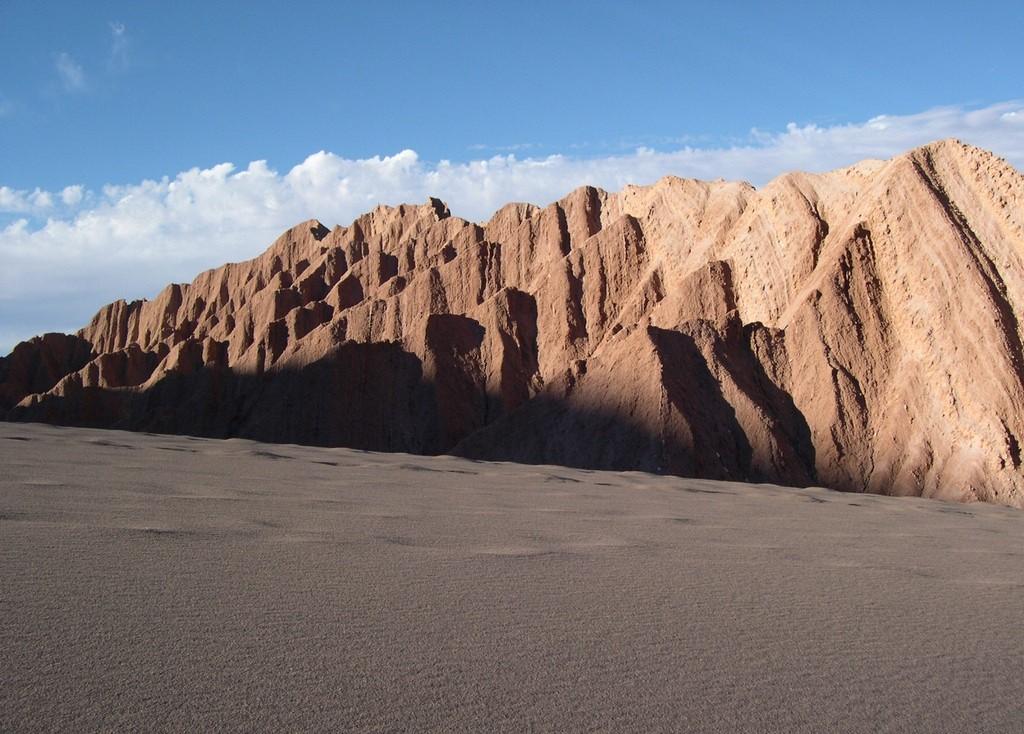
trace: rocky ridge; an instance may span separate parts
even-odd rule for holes
[[[483,225],[452,217],[443,202],[378,208],[333,231],[313,219],[294,226],[254,260],[205,271],[189,284],[171,284],[152,300],[108,304],[76,335],[49,334],[21,344],[0,361],[0,410],[11,419],[414,452],[676,474],[1024,505],[1020,439],[1024,430],[1024,176],[991,153],[947,139],[885,161],[869,161],[821,175],[790,172],[758,190],[744,183],[667,178],[613,194],[587,186],[546,207],[509,203]]]

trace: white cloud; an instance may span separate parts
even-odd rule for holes
[[[108,65],[111,70],[123,70],[127,68],[129,63],[128,51],[129,41],[125,24],[111,20],[109,24],[111,35],[111,47]]]
[[[0,213],[27,214],[40,215],[53,207],[53,195],[49,192],[37,188],[31,191],[23,190],[17,190],[4,186],[0,186]]]
[[[55,66],[65,91],[72,92],[78,92],[86,90],[86,80],[83,68],[67,52],[62,52],[56,57]]]
[[[29,205],[23,191],[17,191],[5,186],[0,187],[0,211],[7,212],[21,212]]]
[[[431,195],[446,199],[454,214],[481,221],[507,201],[551,202],[584,182],[615,190],[629,183],[649,183],[666,174],[700,178],[747,179],[758,185],[787,170],[826,170],[869,158],[885,158],[932,140],[953,136],[992,150],[1024,170],[1024,102],[1009,102],[978,109],[946,107],[906,116],[879,116],[864,122],[829,127],[790,125],[782,132],[753,131],[747,144],[713,148],[686,147],[667,152],[644,147],[628,154],[588,159],[560,155],[521,159],[512,154],[465,162],[425,162],[412,150],[355,161],[321,150],[282,174],[260,160],[240,170],[230,163],[185,171],[174,177],[131,184],[107,184],[98,192],[71,185],[56,193],[0,187],[0,211],[21,217],[0,230],[0,334],[22,334],[86,323],[96,308],[117,297],[135,298],[154,295],[166,282],[190,280],[201,269],[257,255],[286,227],[314,216],[329,225],[347,222],[379,203],[421,202]],[[0,342],[0,354],[14,345]]]
[[[76,206],[82,201],[84,194],[84,187],[81,185],[72,185],[64,188],[60,193],[60,197],[64,204],[71,207]]]
[[[44,211],[53,207],[53,195],[49,192],[36,189],[28,198],[31,205],[35,210]]]
[[[493,145],[478,143],[467,146],[468,150],[479,152],[487,151],[502,152],[516,152],[539,148],[542,147],[536,143],[527,142],[521,143],[498,145]]]

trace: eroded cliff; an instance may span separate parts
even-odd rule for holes
[[[203,272],[190,284],[172,284],[151,301],[110,303],[78,335],[48,335],[20,345],[0,363],[0,410],[16,419],[368,448],[650,471],[1024,505],[1019,437],[1024,435],[1024,349],[1019,315],[1024,307],[1024,177],[1002,159],[951,139],[919,148],[888,161],[870,161],[822,175],[788,173],[758,191],[747,184],[670,179],[612,194],[587,186],[546,207],[509,203],[482,225],[452,217],[443,203],[379,208],[333,231],[314,220],[296,225],[256,259]]]

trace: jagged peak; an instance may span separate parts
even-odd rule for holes
[[[907,151],[888,160],[880,167],[876,181],[892,187],[894,181],[901,181],[906,178],[943,189],[961,179],[987,180],[990,184],[1003,177],[1018,181],[1018,188],[1024,184],[1024,175],[1004,159],[987,150],[955,138],[947,138],[930,142]]]
[[[912,149],[894,158],[894,161],[903,159],[918,162],[944,161],[955,164],[981,164],[997,160],[1005,162],[990,151],[963,141],[957,138],[950,137],[933,141]]]
[[[649,189],[661,189],[683,187],[697,187],[708,190],[723,186],[754,189],[753,185],[744,180],[729,181],[723,178],[710,179],[702,179],[669,174],[661,177],[649,185],[639,185],[631,184],[626,186],[624,190]]]
[[[958,138],[952,137],[931,141],[903,153],[907,156],[913,156],[921,152],[926,152],[934,154],[954,151],[959,152],[970,151],[985,152],[981,149],[966,143]]]
[[[587,201],[587,203],[604,200],[609,196],[609,192],[599,187],[591,185],[582,185],[572,190],[565,196],[559,199],[557,203],[563,206],[569,206]]]
[[[524,220],[531,218],[541,211],[540,207],[534,204],[527,202],[509,202],[502,206],[493,213],[489,219],[481,224],[486,227],[507,219],[511,219],[518,223]]]
[[[427,206],[431,207],[439,220],[449,218],[451,215],[449,208],[445,202],[438,198],[434,197],[429,197],[428,199]]]

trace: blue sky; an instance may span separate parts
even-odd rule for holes
[[[509,146],[521,155],[560,152],[596,154],[642,145],[659,148],[743,139],[754,128],[777,131],[791,121],[827,125],[951,104],[984,104],[1020,97],[1024,58],[1024,3],[861,2],[855,3],[656,2],[392,3],[51,2],[12,0],[0,3],[0,94],[9,110],[0,127],[0,174],[5,185],[26,188],[141,180],[226,161],[265,159],[273,166],[288,166],[321,149],[356,158],[414,149],[426,160],[462,160]],[[81,88],[68,88],[57,67],[62,53],[82,74]]]
[[[165,281],[190,279],[197,269],[258,254],[280,229],[309,216],[342,223],[374,204],[435,193],[446,197],[455,213],[479,219],[505,200],[524,198],[543,203],[585,182],[614,187],[666,174],[745,178],[759,184],[791,167],[822,170],[870,156],[883,157],[934,138],[955,135],[997,151],[1020,167],[1024,158],[1024,3],[863,2],[859,3],[648,2],[386,3],[35,2],[0,0],[0,252],[8,266],[0,275],[0,352],[37,331],[79,327],[105,300],[151,296]]]

